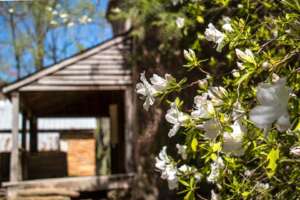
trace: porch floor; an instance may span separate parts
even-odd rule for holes
[[[17,182],[5,182],[2,184],[4,188],[15,187],[24,189],[39,188],[64,188],[69,189],[80,192],[83,191],[94,191],[105,190],[122,189],[126,189],[130,188],[130,184],[134,176],[133,172],[128,174],[117,174],[105,176],[97,176],[75,177],[67,177],[59,178],[43,179],[29,180]]]

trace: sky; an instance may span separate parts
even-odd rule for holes
[[[61,29],[57,29],[51,33],[54,35],[58,36],[57,44],[58,48],[62,49],[63,53],[60,54],[60,59],[63,59],[69,57],[78,52],[78,48],[75,41],[79,41],[81,45],[80,48],[88,48],[104,41],[111,38],[113,35],[110,25],[103,17],[97,16],[92,16],[92,22],[85,24],[75,24],[74,26]],[[0,79],[7,82],[11,82],[16,80],[16,65],[14,57],[14,52],[12,47],[8,44],[11,40],[11,33],[10,28],[7,24],[3,17],[0,16],[0,26],[2,31],[0,31]],[[22,57],[23,65],[24,70],[21,70],[21,76],[25,76],[29,74],[34,72],[33,64],[33,60],[29,52]],[[99,11],[104,13],[106,11],[108,4],[108,0],[69,0],[70,3],[77,1],[83,2],[88,1],[96,4],[96,1],[100,2],[96,8]],[[47,66],[53,64],[52,60],[46,58],[44,61],[44,65]],[[51,44],[51,34],[48,34],[46,38],[45,44]],[[22,27],[20,29],[22,32]]]

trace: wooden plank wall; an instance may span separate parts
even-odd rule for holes
[[[23,90],[27,90],[31,88],[41,87],[66,86],[97,86],[102,85],[107,86],[128,85],[132,83],[131,69],[128,68],[126,59],[130,51],[130,45],[129,40],[114,44],[88,57],[78,61],[55,72],[41,78],[27,86],[24,87]]]

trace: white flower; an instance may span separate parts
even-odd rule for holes
[[[251,50],[247,49],[244,52],[239,49],[235,49],[236,54],[239,59],[244,62],[247,62],[255,64],[255,59],[254,55]]]
[[[167,147],[165,146],[164,146],[157,157],[154,159],[156,160],[155,167],[161,171],[161,178],[168,181],[168,185],[171,190],[176,188],[178,186],[177,169],[175,164],[171,162],[170,158],[169,157],[166,152]]]
[[[220,132],[220,130],[217,120],[213,119],[211,119],[206,121],[202,124],[197,126],[199,128],[204,130],[205,132],[205,137],[209,138],[210,139],[215,139]]]
[[[233,30],[233,29],[230,23],[231,21],[231,19],[229,17],[225,16],[224,15],[222,21],[225,23],[222,25],[222,29],[228,32],[232,32]]]
[[[211,99],[212,103],[217,106],[219,106],[223,104],[223,99],[227,94],[227,93],[226,89],[220,86],[218,87],[210,87],[208,91],[208,94]]]
[[[205,93],[201,96],[198,95],[194,97],[194,105],[195,103],[194,109],[195,107],[194,111],[191,112],[191,116],[194,118],[208,118],[214,113],[214,109],[212,104],[210,100],[208,100],[208,95],[209,94]]]
[[[208,41],[211,41],[217,44],[217,49],[215,49],[219,52],[221,52],[222,49],[225,44],[224,43],[225,34],[221,32],[217,29],[215,27],[212,23],[210,23],[208,24],[208,28],[206,28],[205,32],[205,36]]]
[[[154,104],[156,95],[167,87],[169,80],[170,82],[173,78],[174,79],[170,74],[165,74],[165,79],[155,74],[150,78],[150,83],[151,81],[152,85],[147,81],[145,76],[145,72],[142,72],[140,76],[141,83],[137,83],[136,88],[136,92],[139,94],[143,95],[145,98],[146,99],[143,105],[143,106],[146,111],[148,111],[150,106]]]
[[[211,164],[211,170],[210,174],[207,178],[207,181],[211,183],[216,183],[219,178],[220,174],[220,169],[221,171],[224,167],[225,166],[223,161],[221,157],[219,157],[212,163]]]
[[[275,84],[262,83],[258,86],[257,93],[257,101],[261,104],[253,108],[250,112],[250,120],[254,122],[256,126],[262,129],[266,130],[271,127],[273,122],[276,122],[276,128],[280,131],[286,131],[290,126],[288,110],[289,89],[286,86],[286,78],[281,78]]]
[[[168,135],[169,137],[173,137],[178,131],[179,129],[188,118],[188,116],[182,112],[179,111],[177,106],[175,102],[173,102],[172,104],[171,102],[171,107],[167,112],[166,116],[165,117],[167,121],[173,125],[172,129],[169,131]]]
[[[7,11],[10,13],[14,13],[14,9],[12,8],[11,8]]]
[[[290,148],[290,154],[292,154],[296,156],[300,156],[300,146],[296,146],[298,147],[294,147]]]
[[[185,145],[176,144],[177,151],[180,156],[181,154],[182,159],[185,160],[187,159],[187,146]]]
[[[166,152],[167,147],[165,146],[163,146],[163,147],[158,156],[158,157],[155,158],[156,162],[155,167],[159,169],[159,170],[163,170],[167,167],[165,166],[171,162]]]
[[[221,198],[219,194],[215,193],[215,191],[213,190],[211,190],[211,200],[221,200]]]
[[[176,24],[179,29],[183,28],[185,23],[185,18],[181,17],[178,17],[176,20]]]
[[[160,91],[164,90],[167,86],[168,82],[172,80],[174,78],[169,74],[165,74],[165,79],[156,74],[152,74],[154,75],[150,78],[151,85],[152,84],[154,89],[158,91]]]
[[[139,94],[143,95],[145,97],[145,101],[143,105],[144,109],[147,111],[148,111],[150,106],[154,104],[155,100],[155,94],[157,94],[157,90],[147,81],[145,76],[145,72],[142,72],[140,76],[141,83],[137,83],[136,88],[136,92]]]
[[[232,153],[238,156],[240,156],[244,154],[244,151],[242,147],[243,142],[243,138],[246,133],[246,129],[245,128],[239,121],[235,121],[233,125],[231,127],[233,130],[234,131],[230,133],[226,132],[224,133],[223,138],[224,138],[223,151],[228,153]]]

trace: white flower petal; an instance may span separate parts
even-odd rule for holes
[[[277,121],[276,123],[276,127],[278,131],[283,132],[289,129],[291,125],[290,123],[289,116],[290,115],[287,114],[280,116]]]
[[[254,107],[250,112],[250,120],[254,122],[257,127],[267,129],[265,128],[271,127],[272,123],[276,122],[276,126],[279,131],[285,131],[290,127],[289,116],[287,108],[288,107],[289,91],[288,87],[285,86],[286,82],[286,78],[280,78],[276,83],[272,84],[263,83],[258,86],[257,94],[257,98],[261,105]]]
[[[259,128],[264,128],[265,126],[263,125],[267,124],[270,124],[274,122],[279,116],[278,110],[277,112],[274,108],[275,107],[263,105],[258,105],[260,106],[257,106],[251,110],[249,116],[250,116],[250,120],[254,122]],[[264,126],[261,126],[262,125]]]
[[[225,36],[224,33],[221,32],[217,29],[215,27],[211,22],[210,24],[209,22],[208,27],[205,31],[205,36],[208,41],[211,41],[217,44],[217,51],[220,52],[221,52],[221,51],[225,44],[224,41]]]
[[[218,123],[215,119],[211,119],[209,120],[204,122],[201,128],[205,131],[205,136],[210,139],[212,139],[216,138],[219,133],[220,133],[220,129]]]
[[[154,89],[158,91],[160,91],[164,90],[167,85],[167,80],[165,80],[165,79],[161,77],[156,74],[152,74],[154,75],[150,78],[150,82],[152,83]]]
[[[176,134],[180,128],[180,124],[179,123],[175,124],[172,128],[172,130],[171,128],[168,134],[168,138],[169,136],[170,138],[176,135]]]

